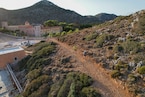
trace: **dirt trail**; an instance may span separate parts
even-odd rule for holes
[[[76,57],[83,65],[78,68],[75,68],[81,72],[85,73],[92,77],[94,79],[94,83],[93,86],[98,88],[100,92],[101,92],[103,97],[132,97],[127,91],[127,90],[123,88],[123,86],[113,80],[107,72],[108,71],[105,71],[102,67],[101,68],[99,64],[97,64],[91,60],[92,59],[88,57],[84,57],[81,52],[80,50],[74,51],[73,48],[66,44],[61,42],[56,39],[52,38],[48,39],[48,41],[52,41],[58,44],[64,49],[70,52],[70,54]]]

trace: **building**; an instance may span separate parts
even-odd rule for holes
[[[26,21],[25,24],[26,25],[8,25],[8,23],[6,22],[2,22],[2,28],[4,28],[8,30],[14,31],[18,31],[17,30],[21,32],[24,32],[27,36],[31,36],[40,37],[48,33],[54,33],[61,32],[63,30],[61,26],[46,27],[43,27],[43,26],[39,24],[38,26],[38,24],[36,25],[37,24],[30,25],[30,23]]]
[[[26,21],[24,25],[8,25],[8,23],[6,22],[2,22],[2,28],[4,28],[8,30],[14,31],[19,30],[17,31],[24,32],[27,36],[31,36],[40,37],[41,35],[41,25],[30,25],[30,23]]]
[[[7,64],[12,63],[16,63],[17,62],[26,56],[24,49],[20,47],[10,47],[12,48],[1,49],[0,52],[0,69],[5,68]]]

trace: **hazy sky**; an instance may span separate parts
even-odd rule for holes
[[[145,0],[48,0],[55,4],[63,8],[72,10],[82,15],[95,15],[99,13],[105,12],[106,13],[111,13],[119,15],[128,15],[140,10],[145,9]],[[0,0],[0,7],[7,9],[11,9],[10,10],[22,8],[30,6],[36,3],[37,2],[42,1],[40,0]]]

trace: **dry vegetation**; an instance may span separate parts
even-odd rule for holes
[[[145,17],[145,11],[141,11],[126,17],[119,17],[114,20],[107,22],[97,26],[91,27],[92,28],[82,30],[77,33],[70,34],[66,36],[62,37],[59,37],[58,40],[64,42],[73,47],[75,46],[75,49],[82,50],[82,51],[86,50],[88,54],[89,57],[93,58],[96,62],[97,63],[101,63],[103,68],[110,72],[112,78],[114,78],[123,82],[124,87],[128,88],[128,91],[134,94],[134,96],[144,97],[145,95],[145,70],[144,68],[145,64],[145,60],[144,56],[145,52],[145,38],[144,40],[145,35],[144,31],[145,27],[145,21],[144,23]]]
[[[145,97],[145,60],[144,56],[145,52],[145,35],[144,31],[145,27],[144,28],[145,22],[142,21],[145,20],[145,11],[141,11],[126,17],[119,17],[114,20],[89,28],[72,32],[66,32],[65,35],[57,35],[59,41],[63,42],[71,47],[75,51],[86,51],[87,55],[86,57],[90,58],[97,63],[101,64],[102,68],[109,73],[111,77],[121,83],[129,92],[133,94],[133,96],[140,97]],[[80,68],[78,66],[82,65],[80,61],[77,58],[54,43],[50,43],[38,44],[39,46],[36,45],[36,49],[32,49],[36,52],[27,57],[19,63],[19,68],[16,70],[20,72],[22,69],[25,73],[25,75],[20,75],[19,79],[22,83],[25,89],[24,94],[23,92],[24,97],[30,97],[34,96],[36,97],[40,97],[40,95],[45,95],[42,97],[100,97],[100,94],[91,87],[90,86],[93,81],[90,77],[86,75],[76,71],[76,68]],[[45,89],[47,91],[41,91]],[[23,72],[19,74],[24,74]],[[91,68],[93,67],[88,67]],[[112,87],[114,86],[109,86]]]

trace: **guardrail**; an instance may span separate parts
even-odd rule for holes
[[[7,68],[11,76],[17,87],[19,91],[20,94],[23,90],[19,82],[11,68],[9,64],[7,64]]]

